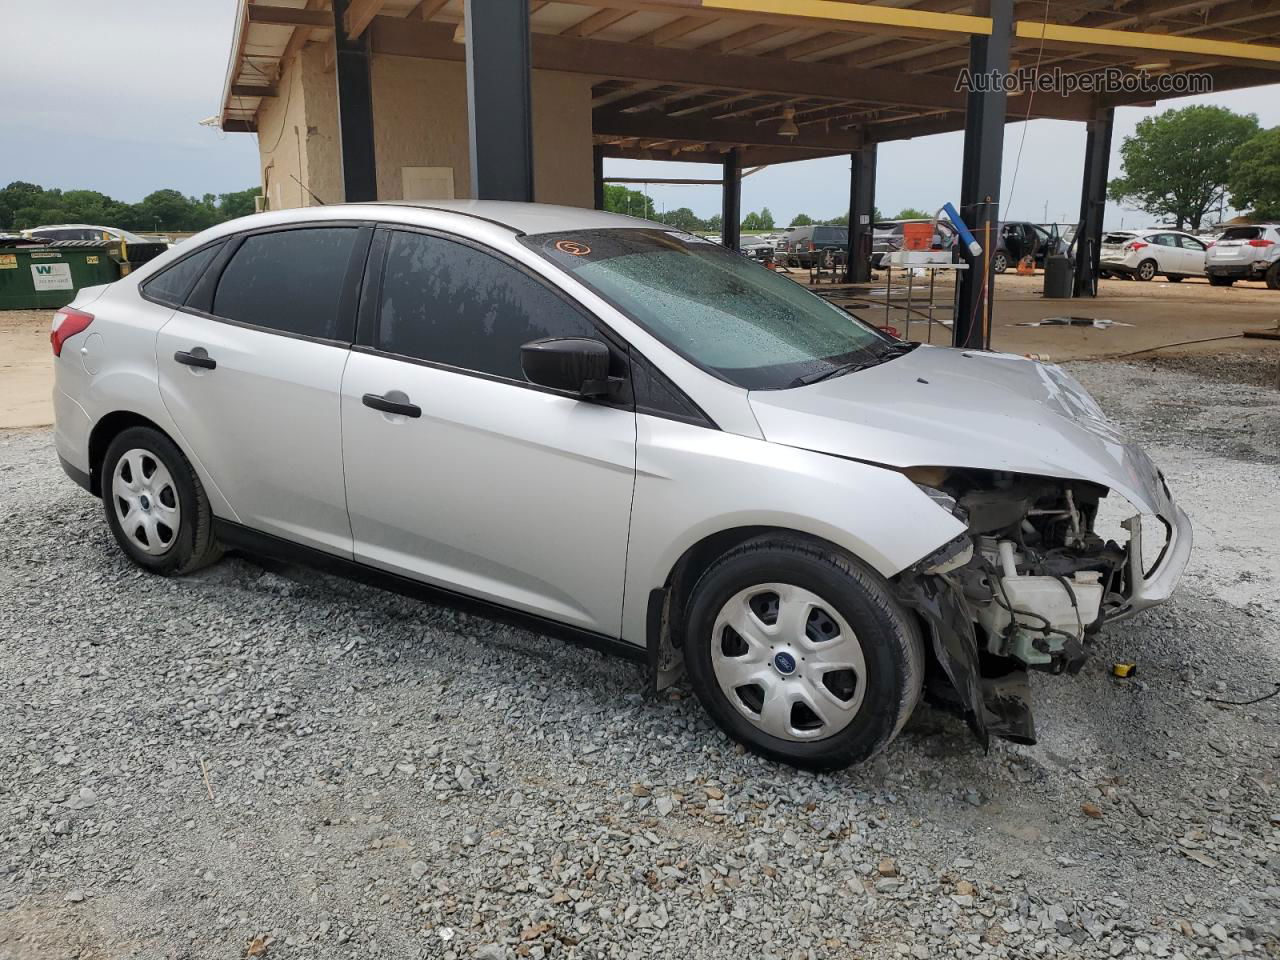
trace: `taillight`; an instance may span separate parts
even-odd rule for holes
[[[811,240],[808,244],[808,250],[811,252],[816,250],[815,244]]]
[[[1256,238],[1248,241],[1248,245],[1252,247],[1263,248],[1268,247],[1272,245],[1272,241],[1261,238]]]
[[[60,356],[64,342],[75,335],[84,331],[92,322],[94,318],[90,313],[69,306],[62,308],[55,313],[53,318],[50,336],[54,357]]]
[[[1139,241],[1132,241],[1126,245],[1125,249],[1134,252],[1139,251],[1147,246],[1147,243]]]
[[[1212,248],[1216,245],[1215,242],[1209,242],[1206,246],[1206,250]]]

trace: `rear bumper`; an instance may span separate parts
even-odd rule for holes
[[[1229,277],[1238,279],[1259,278],[1265,274],[1268,264],[1264,262],[1251,262],[1253,263],[1225,264],[1206,264],[1205,272],[1209,276]]]
[[[1104,259],[1100,261],[1099,269],[1105,271],[1112,273],[1132,274],[1136,272],[1135,266],[1123,261],[1111,261]]]
[[[59,455],[58,459],[63,470],[70,479],[87,492],[93,493],[91,479],[89,473],[81,470],[73,465],[64,457]]]

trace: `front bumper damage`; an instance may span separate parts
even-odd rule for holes
[[[964,537],[944,547],[895,579],[900,600],[922,618],[935,658],[949,689],[943,703],[959,709],[986,750],[992,736],[1028,745],[1037,741],[1030,700],[1029,669],[1075,673],[1087,659],[1090,639],[1101,628],[1169,599],[1188,563],[1193,543],[1192,524],[1184,511],[1173,502],[1162,477],[1151,468],[1158,481],[1147,488],[1146,506],[1155,508],[1153,514],[1136,513],[1122,523],[1130,535],[1115,577],[1108,583],[1095,620],[1081,626],[1078,642],[1066,637],[1052,655],[1033,653],[1031,663],[1009,656],[991,656],[996,642],[985,630],[992,622],[967,595],[955,572]],[[1144,548],[1157,538],[1163,544],[1151,566],[1144,566]]]

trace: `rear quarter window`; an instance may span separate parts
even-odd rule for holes
[[[199,279],[223,246],[223,241],[218,241],[191,253],[145,282],[142,287],[144,295],[149,299],[174,307],[181,307]]]

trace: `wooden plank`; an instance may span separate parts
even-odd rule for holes
[[[682,16],[631,41],[638,44],[645,44],[662,45],[708,25],[712,21],[703,17],[691,16]]]
[[[277,97],[277,88],[275,84],[238,84],[231,85],[231,97]]]
[[[632,15],[635,11],[626,10],[602,9],[590,15],[583,20],[561,31],[561,36],[582,38],[589,37],[614,24]]]
[[[247,8],[247,16],[250,23],[257,23],[317,27],[332,27],[332,14],[326,11],[264,5],[250,3]]]
[[[447,5],[448,0],[421,0],[408,16],[408,19],[424,21],[429,21]]]
[[[738,55],[725,55],[598,40],[587,40],[537,34],[532,39],[535,68],[647,82],[761,91],[782,96],[815,97],[858,100],[931,109],[964,109],[966,96],[955,90],[954,78],[911,74]],[[465,49],[452,41],[453,27],[441,24],[414,23],[397,18],[379,17],[374,22],[370,32],[375,52],[456,61],[464,59]],[[1037,97],[1034,116],[1081,120],[1093,115],[1088,97]]]
[[[846,151],[860,148],[862,140],[861,134],[841,132],[830,133],[820,130],[803,131],[800,136],[792,138],[778,134],[776,125],[747,122],[673,118],[654,113],[619,113],[608,111],[595,111],[592,120],[593,132],[603,135],[688,141],[714,141],[745,145],[812,148]]]
[[[1075,50],[1104,49],[1127,49],[1189,54],[1219,61],[1238,61],[1280,64],[1280,46],[1206,39],[1195,37],[1087,27],[1080,27],[1034,21],[1019,21],[1014,25],[1017,38],[1062,46]]]
[[[697,48],[701,50],[707,50],[722,54],[726,54],[788,32],[794,28],[769,24],[759,24],[736,32],[722,39],[708,43]]]
[[[352,40],[358,39],[372,21],[374,17],[378,15],[385,4],[385,0],[351,0],[345,15],[344,24],[348,37]]]

